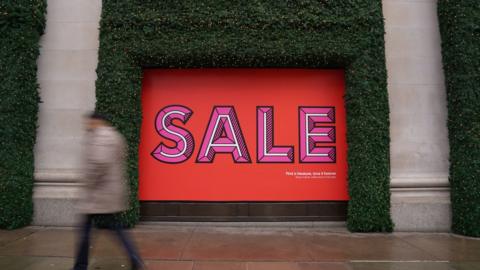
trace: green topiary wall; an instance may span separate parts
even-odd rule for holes
[[[140,96],[141,90],[142,67],[182,68],[201,67],[267,67],[340,68],[346,69],[347,91],[345,99],[347,112],[347,129],[350,200],[348,214],[348,228],[353,231],[371,232],[378,231],[391,231],[393,226],[390,216],[389,169],[389,116],[384,49],[384,31],[381,0],[303,0],[299,1],[265,0],[240,1],[206,0],[155,1],[151,0],[104,0],[101,26],[97,89],[97,109],[111,117],[114,123],[126,137],[129,145],[129,161],[128,165],[131,187],[136,191],[138,179],[138,149],[141,114]],[[132,205],[130,210],[118,217],[131,227],[138,219],[139,215],[137,195],[135,191],[131,199]]]
[[[442,41],[444,69],[446,80],[448,103],[448,123],[450,146],[450,175],[452,210],[453,217],[452,224],[453,232],[466,235],[480,237],[480,92],[480,2],[476,0],[440,0],[438,8]]]
[[[37,89],[38,88],[36,74],[37,68],[36,61],[39,54],[39,40],[44,28],[44,15],[46,7],[46,0],[1,0],[0,5],[0,102],[0,228],[12,229],[27,225],[31,222],[33,211],[32,197],[34,165],[33,154],[33,148],[36,136],[36,124],[39,99]]]

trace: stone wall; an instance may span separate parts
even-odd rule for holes
[[[436,0],[383,0],[386,29],[386,52],[391,114],[391,167],[392,189],[392,215],[397,231],[448,231],[450,227],[450,208],[448,182],[448,145],[446,123],[446,98],[441,60],[440,39],[436,9]],[[41,51],[38,73],[42,102],[40,106],[38,135],[36,149],[36,163],[35,212],[34,223],[38,225],[73,225],[76,220],[74,205],[78,189],[77,182],[82,169],[81,158],[83,129],[81,116],[95,108],[95,85],[98,48],[98,30],[101,11],[101,0],[48,0],[46,32],[41,41]]]

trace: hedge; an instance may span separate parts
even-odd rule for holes
[[[0,31],[1,35],[0,42],[0,127],[0,228],[12,229],[27,225],[31,222],[33,211],[32,195],[34,164],[33,149],[36,136],[36,124],[39,98],[37,90],[38,86],[36,77],[37,73],[36,61],[39,54],[39,40],[44,28],[45,22],[44,14],[46,7],[46,0],[1,0],[0,5]]]
[[[442,41],[443,59],[446,81],[448,104],[448,124],[450,147],[450,174],[452,213],[452,231],[456,233],[471,236],[480,237],[480,92],[480,3],[476,0],[441,0],[438,9]]]
[[[138,182],[138,154],[139,132],[142,118],[140,101],[142,69],[146,67],[173,68],[248,67],[344,68],[346,72],[347,89],[345,99],[347,115],[348,169],[350,197],[347,225],[350,230],[364,232],[391,231],[393,226],[390,216],[389,169],[389,115],[384,48],[384,30],[381,0],[310,0],[294,1],[272,0],[233,1],[215,0],[148,1],[142,0],[104,0],[100,31],[99,64],[97,70],[98,78],[96,84],[97,110],[111,117],[113,122],[126,137],[129,147],[128,171],[132,190],[137,191]],[[133,226],[139,218],[139,206],[136,191],[131,198],[131,208],[119,217],[127,226]],[[110,222],[102,219],[99,223]]]

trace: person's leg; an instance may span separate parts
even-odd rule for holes
[[[132,265],[132,269],[139,269],[143,266],[143,262],[135,246],[128,233],[124,231],[121,225],[117,223],[113,225],[111,229],[113,230],[123,245],[126,250]]]
[[[74,270],[87,270],[88,266],[88,260],[90,240],[90,234],[92,226],[92,215],[85,215],[85,220],[81,227],[80,237],[74,266]]]

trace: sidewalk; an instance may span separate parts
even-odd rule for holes
[[[195,226],[141,225],[131,232],[149,269],[154,270],[166,269],[171,270],[312,270],[322,269],[327,270],[374,270],[378,269],[411,270],[421,269],[432,270],[454,269],[459,270],[480,270],[480,240],[448,234],[400,233],[388,234],[352,234],[342,229],[283,227],[217,227]],[[44,270],[69,269],[72,265],[76,239],[76,228],[30,227],[13,231],[0,231],[0,270],[15,270],[19,269]],[[126,258],[113,237],[103,230],[94,230],[93,239],[91,269],[129,269]]]

